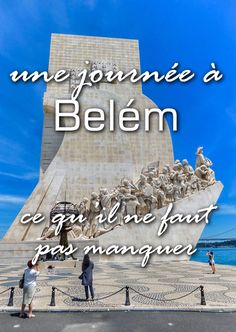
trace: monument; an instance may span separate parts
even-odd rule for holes
[[[63,68],[71,73],[69,80],[61,83],[49,82],[43,99],[44,115],[40,178],[37,185],[0,244],[0,256],[4,262],[5,250],[12,250],[12,257],[23,260],[34,255],[34,248],[40,243],[58,244],[58,237],[54,236],[50,215],[54,209],[60,208],[60,202],[65,205],[73,204],[73,208],[88,215],[88,222],[86,226],[75,225],[68,233],[69,240],[78,246],[81,254],[83,248],[88,242],[105,246],[113,244],[121,244],[139,246],[147,244],[157,245],[197,243],[205,224],[175,225],[161,239],[156,236],[158,225],[170,202],[174,202],[174,211],[185,214],[194,214],[201,208],[216,203],[223,185],[215,180],[210,161],[204,156],[202,148],[198,148],[196,169],[192,168],[187,161],[174,161],[171,137],[167,122],[163,131],[159,133],[153,125],[148,132],[141,130],[131,133],[122,131],[118,128],[113,131],[88,132],[83,128],[74,132],[55,132],[55,100],[60,99],[71,99],[71,93],[78,83],[76,74],[84,68],[91,71],[99,69],[105,72],[110,70],[127,72],[135,68],[140,72],[139,47],[136,40],[53,34],[51,40],[49,72],[54,73]],[[97,107],[108,110],[108,100],[115,100],[117,109],[125,108],[129,100],[134,99],[135,108],[143,112],[147,108],[157,107],[150,99],[143,94],[141,83],[132,84],[128,81],[110,83],[104,80],[93,86],[84,89],[79,99],[81,116],[83,117],[83,111],[89,107]],[[108,212],[119,201],[119,219],[115,225],[97,225],[95,217],[102,211]],[[122,216],[129,214],[143,215],[150,212],[156,216],[156,222],[149,225],[122,224]],[[45,220],[38,224],[30,223],[26,225],[20,223],[20,217],[26,213],[34,214],[41,213],[45,216]],[[128,255],[117,255],[99,258],[106,260],[136,260],[141,258]],[[176,256],[156,256],[152,260],[171,259],[189,259],[186,255]],[[64,112],[70,111],[70,106],[64,106]]]

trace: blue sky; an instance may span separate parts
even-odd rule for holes
[[[7,229],[36,184],[38,179],[43,119],[42,98],[45,88],[44,83],[30,84],[19,83],[15,84],[10,81],[9,74],[14,70],[47,70],[49,54],[50,37],[51,33],[58,33],[128,38],[138,39],[140,44],[141,62],[142,70],[157,70],[165,72],[176,62],[180,63],[182,68],[191,68],[196,74],[196,79],[186,84],[148,83],[143,86],[144,93],[156,102],[160,108],[174,107],[179,112],[179,132],[172,134],[175,156],[179,159],[187,158],[194,165],[196,148],[200,145],[205,147],[205,154],[213,161],[217,179],[224,183],[224,190],[219,201],[220,209],[213,217],[209,226],[205,228],[203,236],[210,236],[235,227],[236,207],[236,98],[235,83],[236,63],[235,59],[236,47],[236,3],[232,0],[154,0],[150,1],[92,0],[0,0],[0,20],[1,24],[0,35],[0,133],[0,238]],[[219,83],[203,84],[201,78],[209,68],[211,62],[215,62],[224,75],[224,79]],[[224,236],[236,237],[236,229]]]

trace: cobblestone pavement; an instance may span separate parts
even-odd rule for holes
[[[175,262],[154,264],[142,269],[138,264],[117,264],[95,264],[94,277],[95,301],[84,301],[84,290],[78,277],[80,273],[81,262],[77,262],[77,267],[73,267],[75,263],[66,261],[67,265],[62,262],[53,262],[52,264],[56,266],[53,272],[49,272],[46,267],[51,264],[46,262],[46,266],[42,267],[41,273],[37,283],[37,290],[34,301],[34,307],[39,310],[76,310],[151,309],[164,309],[205,310],[209,309],[222,310],[236,310],[236,267],[219,265],[217,267],[217,273],[213,276],[208,265],[194,262]],[[18,282],[22,275],[23,266],[0,266],[0,293],[10,287],[15,287],[14,302],[14,307],[7,307],[10,290],[0,295],[0,310],[14,309],[19,308],[22,298],[22,291],[18,287]],[[199,289],[188,296],[180,299],[175,299],[193,291],[202,284],[204,287],[207,306],[200,306],[201,297]],[[107,298],[98,300],[118,291],[126,285],[130,287],[130,306],[125,306],[126,293],[124,289],[119,293]],[[55,307],[50,307],[52,285],[57,287],[55,299]]]

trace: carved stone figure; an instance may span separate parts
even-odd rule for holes
[[[90,200],[86,197],[84,197],[81,202],[77,207],[79,211],[80,214],[84,216],[82,217],[87,217],[88,215],[89,210],[88,209],[87,205],[89,201]]]
[[[41,240],[52,239],[55,235],[56,226],[55,224],[51,224],[49,227],[45,227],[45,229],[44,229],[41,237],[36,240]]]
[[[171,170],[169,165],[165,165],[165,167],[163,167],[162,172],[159,177],[162,183],[162,187],[163,189],[171,183],[171,179],[170,174],[171,174]]]
[[[80,203],[81,204],[77,205],[78,210],[81,216],[82,214],[83,218],[86,218],[86,221],[80,225],[81,227],[82,232],[81,236],[83,235],[85,238],[87,231],[87,230],[86,226],[88,222],[88,218],[89,210],[87,206],[89,201],[90,200],[86,197],[84,197]]]
[[[210,159],[206,158],[203,154],[203,147],[198,147],[197,151],[196,152],[197,157],[196,158],[196,165],[195,167],[197,168],[203,165],[205,165],[207,167],[211,167],[213,165]]]
[[[205,165],[202,165],[195,170],[195,174],[200,180],[200,189],[204,189],[208,186],[215,183],[215,181],[214,172],[211,170]]]
[[[183,172],[186,176],[187,181],[190,181],[192,176],[193,176],[194,172],[194,170],[192,166],[190,165],[189,164],[188,160],[186,159],[185,158],[182,162],[183,168]]]
[[[210,168],[213,164],[210,159],[209,159],[203,155],[203,147],[199,147],[197,150],[196,155],[197,155],[196,160],[196,168],[195,173],[202,181],[201,181],[202,187],[203,188],[207,186],[215,183],[215,176],[214,171]],[[207,181],[208,184],[206,184],[204,181]]]
[[[92,192],[90,200],[89,213],[88,218],[88,222],[89,228],[87,233],[86,231],[86,236],[88,236],[90,238],[94,237],[96,233],[97,229],[97,222],[96,217],[100,214],[101,208],[100,202],[99,199],[98,194],[94,192]]]
[[[138,191],[137,193],[139,204],[138,211],[139,209],[139,214],[142,214],[149,213],[154,206],[157,201],[153,194],[153,187],[147,182],[147,178],[142,174],[141,173],[140,178],[137,184]]]
[[[112,191],[110,194],[107,188],[101,188],[100,191],[100,203],[102,208],[101,212],[103,216],[103,218],[105,218],[107,219],[109,214],[111,211],[112,207],[113,207],[115,202],[117,202],[116,198],[118,194],[118,192],[116,191]],[[103,226],[106,230],[107,229],[114,227],[110,224],[104,221]]]
[[[156,196],[157,204],[157,209],[161,208],[165,205],[166,201],[166,198],[165,193],[162,189],[162,181],[161,183],[160,179],[154,179],[153,182],[153,194],[155,198]]]
[[[139,203],[136,196],[137,187],[134,185],[132,181],[125,178],[126,179],[122,179],[121,184],[117,189],[118,193],[116,198],[120,205],[119,209],[117,213],[117,220],[118,218],[117,224],[123,225],[123,218],[128,214],[136,214],[136,208],[139,204]]]

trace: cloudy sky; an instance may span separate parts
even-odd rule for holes
[[[235,59],[236,43],[236,3],[232,0],[162,0],[140,1],[126,0],[0,0],[0,20],[1,24],[0,35],[0,133],[0,239],[9,226],[38,181],[43,118],[42,99],[45,88],[44,83],[31,84],[18,83],[13,85],[8,75],[14,70],[47,70],[49,54],[50,37],[51,33],[60,33],[138,39],[140,44],[141,62],[142,70],[166,72],[175,62],[179,62],[182,69],[191,68],[196,74],[196,78],[187,84],[148,83],[143,86],[144,93],[155,101],[160,108],[173,107],[179,112],[179,132],[172,134],[176,160],[186,158],[194,165],[196,146],[204,146],[206,155],[213,161],[217,179],[224,183],[224,190],[219,201],[220,210],[213,217],[209,226],[205,228],[203,236],[211,236],[236,227],[235,219],[236,215],[236,98],[235,83],[236,63]],[[218,83],[204,84],[201,77],[209,70],[211,62],[215,62],[224,75],[224,79]],[[223,236],[236,237],[236,228]]]

